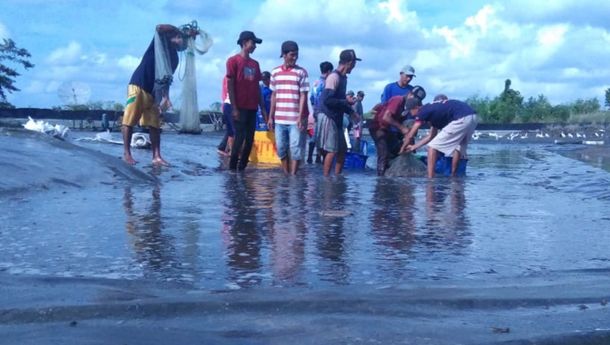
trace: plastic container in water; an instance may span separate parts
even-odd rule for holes
[[[437,159],[435,166],[435,173],[439,175],[451,176],[452,157],[442,156],[441,154]],[[459,162],[457,167],[456,176],[466,176],[466,171],[468,159],[461,158]],[[427,156],[423,156],[419,158],[427,165]]]
[[[452,157],[448,157],[444,156],[437,160],[435,168],[435,172],[438,174],[442,174],[446,176],[451,176]],[[462,157],[459,161],[456,173],[456,176],[465,176],[468,159],[463,159]]]
[[[345,157],[344,168],[345,169],[351,169],[355,170],[360,169],[365,169],[368,156],[362,154],[351,152],[347,152]]]
[[[255,133],[254,141],[252,150],[249,157],[249,161],[253,163],[262,163],[279,164],[280,160],[277,154],[277,151],[275,143],[275,137],[273,132],[267,131],[258,131],[258,129]]]
[[[359,152],[352,152],[354,147],[352,141],[352,151],[346,152],[344,165],[344,169],[353,170],[362,170],[366,168],[366,162],[368,158],[367,151],[368,153],[368,142],[365,140],[360,140],[360,148]]]

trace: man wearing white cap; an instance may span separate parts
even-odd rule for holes
[[[398,96],[404,96],[410,92],[414,88],[409,84],[415,76],[415,71],[413,67],[409,65],[407,65],[402,68],[400,72],[400,76],[398,81],[386,85],[381,96],[381,103],[384,104],[388,102],[391,97]]]

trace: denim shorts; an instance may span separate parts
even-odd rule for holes
[[[303,158],[305,141],[305,134],[299,129],[297,124],[275,124],[275,138],[278,157],[282,160],[288,158],[289,155],[292,160],[302,160]]]

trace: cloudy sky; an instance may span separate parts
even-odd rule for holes
[[[235,41],[242,30],[251,30],[264,40],[253,55],[265,71],[281,64],[279,53],[282,40],[296,40],[300,47],[299,64],[307,69],[313,81],[319,74],[319,62],[327,60],[336,65],[341,49],[353,48],[362,59],[349,77],[348,89],[365,91],[365,110],[370,109],[378,100],[384,85],[397,79],[402,65],[411,64],[418,74],[413,83],[424,86],[430,95],[445,93],[452,98],[463,99],[473,95],[494,97],[502,91],[505,79],[510,78],[513,86],[527,98],[543,94],[554,104],[596,97],[603,103],[605,89],[610,88],[610,2],[595,0],[500,1],[484,0],[398,0],[380,1],[358,0],[269,0],[265,1],[199,0],[103,0],[1,0],[0,37],[10,38],[31,53],[35,68],[22,72],[16,83],[22,92],[9,94],[9,101],[18,107],[50,107],[65,104],[57,94],[62,85],[76,85],[90,89],[90,101],[124,102],[127,82],[152,38],[156,23],[170,23],[178,26],[194,20],[214,38],[214,45],[206,55],[196,57],[199,107],[205,109],[220,98],[220,86],[227,58],[239,51]],[[180,104],[180,69],[171,93],[174,103]]]

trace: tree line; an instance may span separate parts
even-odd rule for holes
[[[533,123],[602,122],[606,123],[610,122],[610,112],[602,110],[598,98],[584,99],[578,99],[570,103],[556,105],[552,105],[546,96],[541,94],[536,97],[529,97],[526,101],[520,92],[511,88],[511,81],[507,78],[503,92],[495,98],[474,96],[469,97],[466,102],[476,110],[481,123],[503,124],[516,123]],[[605,106],[610,108],[610,88],[605,90]]]

